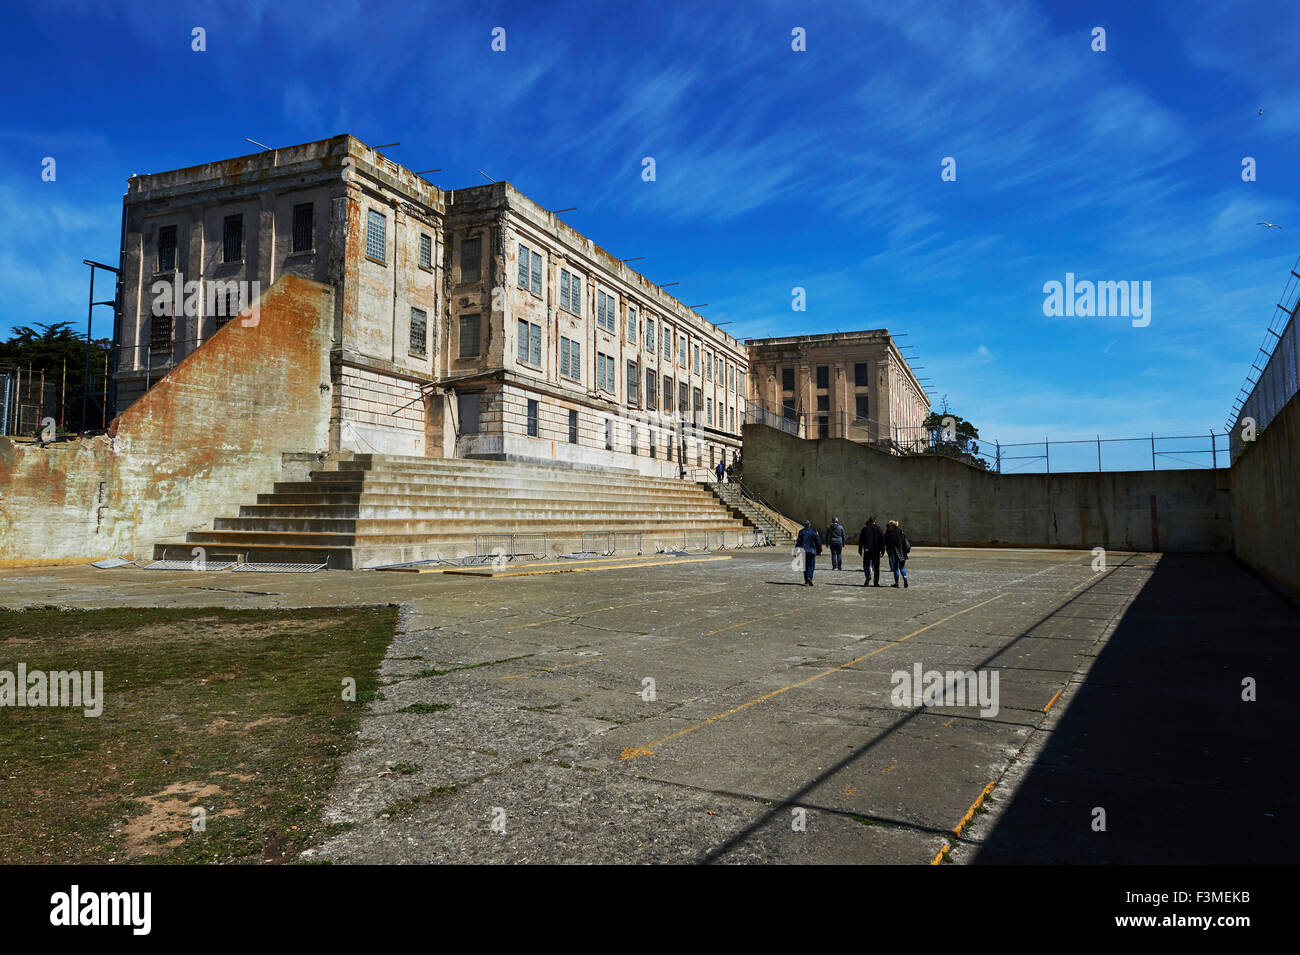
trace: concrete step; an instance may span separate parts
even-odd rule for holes
[[[464,532],[475,533],[483,525],[510,527],[521,525],[565,526],[569,527],[622,524],[630,526],[690,526],[731,523],[741,527],[743,522],[724,513],[700,511],[665,512],[637,516],[624,511],[587,510],[568,506],[542,511],[503,509],[495,511],[463,511],[421,516],[400,513],[387,517],[361,517],[339,518],[249,517],[215,518],[214,530],[254,531],[268,533],[325,533],[350,534],[389,533],[394,526],[411,533],[427,532],[434,533],[459,526]]]
[[[690,483],[667,481],[648,483],[592,480],[585,477],[570,478],[567,474],[553,472],[536,474],[462,473],[441,469],[437,473],[412,470],[397,472],[367,472],[360,482],[352,472],[312,472],[310,487],[330,489],[385,486],[412,489],[422,486],[455,488],[465,490],[558,489],[568,491],[590,490],[653,495],[682,495],[705,499],[711,498],[706,489]],[[276,491],[300,492],[306,489],[300,481],[275,486]]]

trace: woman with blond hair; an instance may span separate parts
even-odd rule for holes
[[[889,520],[884,536],[885,551],[888,557],[891,571],[894,577],[894,582],[891,586],[897,588],[900,574],[901,573],[904,588],[909,587],[905,565],[910,548],[910,544],[903,533],[897,520]]]

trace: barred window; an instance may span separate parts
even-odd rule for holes
[[[711,398],[706,398],[706,423],[709,427],[713,425],[713,402]]]
[[[542,291],[542,256],[538,252],[530,250],[527,246],[521,243],[519,248],[518,278],[517,283],[518,287],[529,291],[533,294],[540,296]]]
[[[243,217],[241,213],[224,217],[223,230],[223,263],[234,263],[243,261]]]
[[[615,333],[616,327],[615,311],[616,302],[613,296],[598,290],[597,295],[597,326],[611,333]]]
[[[477,237],[462,239],[460,247],[460,260],[461,284],[478,282],[481,277],[481,239]]]
[[[652,357],[656,350],[655,332],[656,328],[655,319],[647,317],[645,320],[645,347]]]
[[[578,411],[570,409],[568,413],[568,440],[570,444],[578,444]]]
[[[425,311],[417,308],[412,308],[411,312],[409,336],[410,340],[410,353],[422,356],[427,355],[427,315]]]
[[[527,435],[533,437],[538,437],[539,401],[530,399],[527,403]]]
[[[627,403],[630,405],[636,405],[639,401],[639,371],[637,363],[629,360],[627,363]]]
[[[215,288],[213,296],[215,327],[219,329],[225,326],[235,316],[240,313],[240,295],[237,283],[233,282],[227,283],[216,282],[213,286],[226,286],[222,288]]]
[[[638,454],[638,428],[634,425],[629,425],[629,439],[630,453],[634,455]]]
[[[598,353],[597,358],[597,389],[612,393],[616,392],[615,369],[615,363],[613,357]]]
[[[854,377],[855,387],[868,387],[868,365],[864,362],[854,364]]]
[[[480,318],[478,314],[461,316],[459,320],[459,350],[458,354],[459,358],[477,357],[480,353]]]
[[[627,341],[632,344],[636,344],[638,336],[638,318],[636,306],[627,306]]]
[[[794,369],[790,367],[784,367],[782,370],[782,390],[787,392],[794,391]]]
[[[432,269],[432,252],[433,244],[432,237],[428,234],[423,233],[420,235],[419,254],[419,264],[421,268]]]
[[[520,361],[537,366],[541,365],[541,331],[540,326],[520,319],[518,323],[518,333],[517,354]]]
[[[705,376],[707,380],[712,381],[713,379],[713,361],[711,353],[706,351],[704,357]]]
[[[666,413],[672,413],[674,409],[674,388],[673,379],[666,375],[663,380],[663,411]]]
[[[653,370],[647,369],[645,379],[645,407],[649,410],[657,410],[657,376]]]
[[[689,413],[689,402],[688,383],[684,382],[679,382],[678,393],[678,413],[684,417]]]
[[[700,347],[698,344],[692,347],[692,355],[691,372],[695,374],[699,374],[701,369],[700,354]]]
[[[673,333],[671,328],[665,324],[663,331],[663,354],[664,358],[671,360],[673,356]]]
[[[177,229],[175,225],[161,227],[158,232],[158,272],[167,272],[176,269]]]
[[[577,341],[562,337],[560,344],[560,376],[575,380],[581,380],[581,344]]]
[[[386,218],[380,211],[370,210],[368,215],[365,256],[382,263],[386,263]]]
[[[150,325],[150,351],[168,350],[171,345],[173,322],[172,316],[168,314],[161,315],[151,314]]]
[[[688,341],[686,335],[680,335],[680,346],[679,363],[684,371],[687,370],[688,362]]]
[[[582,281],[580,277],[561,268],[560,285],[560,307],[576,315],[582,316]]]
[[[314,206],[310,203],[296,204],[293,208],[292,239],[292,252],[297,253],[314,251]]]

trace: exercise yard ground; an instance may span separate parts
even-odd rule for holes
[[[861,573],[819,570],[815,588],[801,587],[784,551],[735,552],[732,560],[502,579],[350,572],[304,576],[45,568],[0,573],[0,604],[21,605],[276,608],[400,603],[399,630],[381,666],[381,686],[329,797],[323,822],[338,827],[302,858],[340,862],[818,862],[927,864],[933,862],[1287,862],[1298,800],[1290,785],[1300,713],[1288,697],[1300,674],[1300,621],[1295,610],[1225,556],[1109,554],[1107,569],[1096,573],[1082,551],[916,549],[910,589],[861,588]],[[969,707],[896,707],[891,674],[919,664],[926,670],[997,670],[1001,698],[996,716]],[[78,771],[98,772],[101,756],[73,755]],[[1241,699],[1245,678],[1257,680],[1257,703]]]

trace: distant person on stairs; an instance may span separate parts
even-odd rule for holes
[[[822,549],[820,537],[816,530],[812,528],[810,522],[805,520],[796,542],[796,549],[802,552],[802,560],[805,586],[813,586],[813,577],[815,569],[815,557],[820,554]]]
[[[717,476],[717,483],[724,483],[725,471],[725,467],[722,461],[719,460],[715,468],[715,472]]]
[[[831,551],[832,569],[838,571],[842,570],[842,552],[846,537],[845,530],[838,520],[838,517],[834,517],[827,531],[827,543]]]

